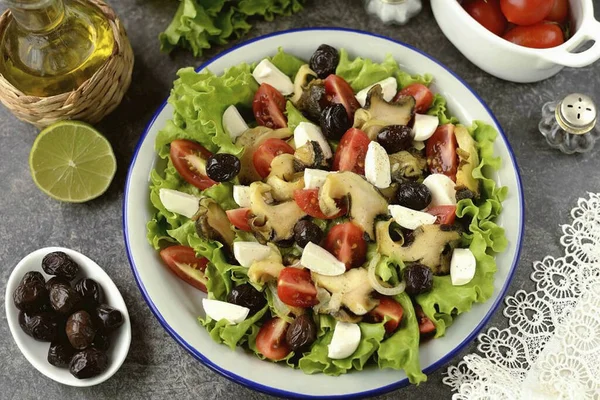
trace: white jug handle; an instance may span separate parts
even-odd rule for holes
[[[552,49],[546,49],[540,53],[540,57],[545,60],[553,63],[570,67],[583,67],[591,64],[600,58],[600,23],[592,17],[585,20],[575,36],[579,36],[577,40],[569,45],[570,49],[562,46]],[[572,53],[569,51],[591,40],[595,41],[594,45],[582,52],[578,53]]]

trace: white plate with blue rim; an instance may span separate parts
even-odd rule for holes
[[[173,108],[165,103],[157,112],[138,143],[127,178],[123,216],[125,243],[134,276],[146,301],[160,323],[175,340],[196,358],[222,375],[250,388],[282,397],[309,398],[362,398],[384,393],[409,384],[404,372],[389,369],[381,370],[375,367],[335,377],[320,374],[308,375],[283,365],[262,361],[239,348],[232,352],[226,346],[215,343],[197,321],[197,317],[205,315],[200,301],[205,295],[177,278],[164,267],[157,252],[146,241],[146,223],[152,218],[153,208],[149,200],[149,176],[158,159],[153,147],[156,136],[173,114]],[[345,29],[317,28],[280,32],[258,38],[241,44],[208,61],[197,70],[207,68],[219,75],[227,68],[244,62],[251,63],[273,55],[279,47],[307,61],[319,44],[326,43],[336,48],[345,48],[354,56],[366,57],[380,63],[388,52],[410,73],[429,73],[434,76],[433,91],[440,93],[447,99],[450,112],[466,125],[478,119],[495,127],[500,134],[494,145],[495,153],[503,159],[503,168],[490,176],[497,184],[507,186],[509,193],[497,223],[505,229],[509,244],[506,251],[496,256],[498,271],[495,276],[494,293],[486,303],[474,305],[471,311],[460,315],[443,337],[423,344],[420,349],[421,364],[425,373],[430,373],[450,360],[475,337],[492,316],[505,294],[517,265],[522,241],[524,221],[524,202],[520,177],[513,152],[497,120],[487,106],[472,89],[449,69],[430,56],[401,42],[366,32]]]

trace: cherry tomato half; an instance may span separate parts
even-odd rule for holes
[[[381,296],[379,305],[376,308],[369,312],[370,317],[377,322],[383,321],[386,316],[390,318],[384,325],[386,332],[389,334],[395,331],[400,323],[402,319],[404,311],[402,306],[396,301],[393,298]]]
[[[507,24],[507,20],[501,10],[499,0],[474,0],[464,4],[464,9],[477,21],[488,30],[497,35],[500,36],[505,32]]]
[[[450,225],[454,223],[456,218],[456,205],[446,205],[444,206],[438,206],[427,209],[427,213],[431,214],[437,217],[435,224]]]
[[[550,12],[546,18],[546,20],[561,23],[565,21],[568,15],[569,11],[569,4],[568,0],[554,0],[553,6]]]
[[[190,247],[178,245],[168,247],[160,251],[160,256],[172,272],[176,274],[181,279],[196,288],[207,293],[206,284],[208,280],[204,273],[209,259],[196,257],[195,251]]]
[[[454,132],[455,125],[451,124],[446,124],[438,127],[432,137],[426,141],[426,151],[427,163],[431,173],[438,173],[445,174],[456,182],[456,175],[458,167],[458,158],[456,153],[457,141]]]
[[[263,324],[258,333],[256,339],[256,344],[257,350],[267,358],[271,360],[276,361],[283,359],[289,354],[291,350],[286,340],[286,335],[289,323],[282,319],[276,317]]]
[[[361,266],[366,260],[367,244],[363,236],[364,232],[360,227],[351,222],[346,222],[333,226],[329,231],[325,240],[324,247],[340,261],[346,265],[346,270]]]
[[[300,189],[294,191],[294,199],[300,209],[313,218],[324,219],[335,219],[344,216],[347,212],[347,206],[342,202],[338,203],[338,207],[340,208],[340,212],[332,216],[328,216],[324,214],[319,205],[319,189]]]
[[[351,128],[343,135],[337,148],[334,156],[333,165],[333,170],[342,171],[351,171],[360,175],[364,175],[365,158],[370,140],[364,132],[355,128]]]
[[[356,100],[355,95],[350,85],[342,78],[336,75],[332,74],[325,79],[325,90],[327,101],[330,103],[338,103],[344,106],[351,121],[353,120],[355,111],[360,107],[360,103]]]
[[[284,97],[282,94],[269,84],[262,83],[255,94],[252,105],[253,112],[257,122],[260,125],[275,129],[287,127],[287,120],[284,113],[286,102]]]
[[[415,113],[426,113],[428,109],[433,105],[434,96],[430,89],[426,86],[418,83],[414,83],[407,86],[397,93],[393,100],[394,101],[398,100],[404,96],[410,96],[414,97],[416,102],[415,109]]]
[[[503,37],[507,40],[515,44],[531,48],[550,48],[558,46],[564,43],[564,36],[563,32],[559,26],[553,23],[545,22],[541,22],[537,24],[529,26],[517,26],[508,31]]]
[[[318,304],[317,293],[316,287],[312,281],[309,269],[302,269],[291,267],[285,267],[279,274],[277,285],[277,293],[282,302],[293,307],[300,307],[304,308],[311,307]]]
[[[554,4],[554,0],[500,0],[501,9],[508,21],[517,25],[523,25],[523,26],[535,24],[545,19],[553,8]]]
[[[227,210],[226,213],[229,220],[232,225],[236,228],[243,231],[251,232],[251,228],[249,224],[249,218],[251,214],[251,208],[239,208],[237,209]]]
[[[196,142],[183,139],[177,139],[170,143],[170,157],[173,164],[178,173],[182,176],[185,181],[202,190],[206,189],[219,183],[207,177],[206,172],[206,160],[213,154]]]
[[[270,173],[272,160],[277,156],[285,153],[290,154],[294,154],[294,150],[288,143],[283,140],[275,138],[271,138],[266,140],[258,147],[253,156],[253,164],[258,174],[263,178],[267,177]]]
[[[420,305],[416,304],[415,303],[414,307],[419,327],[419,330],[421,337],[429,337],[434,335],[436,331],[435,324],[426,315],[423,311]]]

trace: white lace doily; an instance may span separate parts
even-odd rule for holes
[[[478,354],[467,355],[458,365],[450,367],[442,381],[454,390],[453,400],[547,400],[551,399],[570,400],[600,399],[600,194],[590,194],[588,199],[579,199],[577,207],[572,210],[573,224],[562,226],[563,235],[560,241],[566,250],[564,256],[556,258],[548,257],[534,263],[531,278],[536,284],[536,290],[530,293],[521,290],[506,298],[504,313],[508,320],[508,329],[492,328],[478,337]]]

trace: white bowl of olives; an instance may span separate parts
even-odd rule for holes
[[[17,345],[29,362],[41,373],[62,384],[81,387],[96,385],[110,378],[120,367],[126,358],[131,340],[131,327],[125,302],[115,284],[99,265],[84,255],[66,248],[50,247],[34,251],[20,261],[11,274],[7,283],[5,300],[6,314],[9,327]]]

